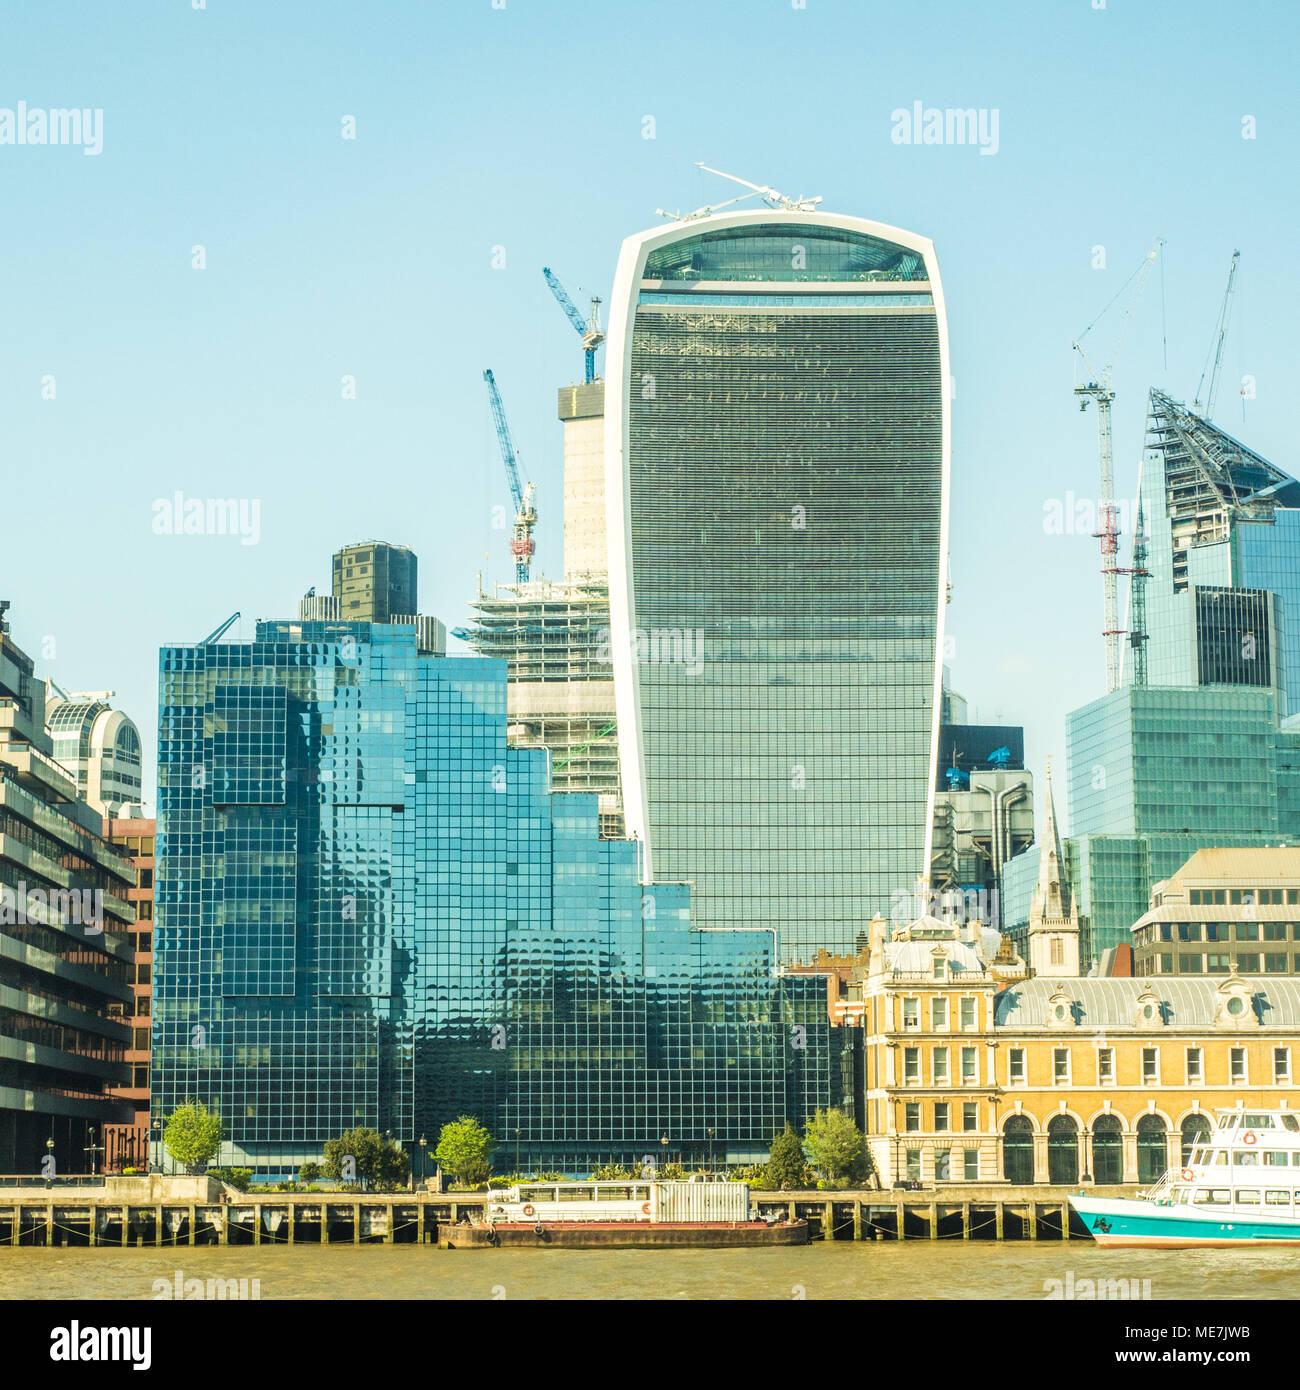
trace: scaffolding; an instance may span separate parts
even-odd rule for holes
[[[540,580],[484,590],[480,581],[478,596],[471,602],[471,625],[455,632],[479,655],[503,659],[507,662],[508,740],[516,747],[544,747],[551,752],[552,791],[596,793],[602,838],[623,838],[624,826],[619,786],[617,730],[609,633],[608,584],[592,581],[558,583]]]

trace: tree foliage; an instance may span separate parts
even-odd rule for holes
[[[842,1111],[834,1108],[819,1111],[807,1122],[803,1150],[808,1161],[829,1184],[862,1181],[869,1175],[872,1166],[865,1138],[852,1119]]]
[[[322,1174],[345,1183],[368,1185],[377,1190],[391,1190],[405,1186],[409,1175],[409,1162],[405,1152],[372,1129],[357,1127],[324,1144]]]
[[[188,1100],[171,1113],[165,1123],[163,1141],[167,1151],[175,1161],[191,1172],[204,1167],[217,1153],[224,1134],[221,1120],[215,1112],[210,1112],[204,1104]]]
[[[781,1190],[802,1189],[809,1185],[811,1177],[803,1146],[797,1133],[787,1121],[784,1131],[773,1139],[767,1166],[767,1180],[773,1189]]]
[[[462,1115],[442,1128],[435,1151],[435,1158],[440,1166],[466,1186],[477,1186],[487,1181],[491,1170],[491,1156],[496,1146],[492,1137],[475,1117]]]

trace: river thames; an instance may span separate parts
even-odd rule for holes
[[[179,1247],[175,1249],[0,1249],[0,1299],[148,1300],[157,1297],[154,1281],[233,1279],[257,1280],[262,1300],[342,1299],[541,1300],[1037,1299],[1086,1294],[1088,1281],[1121,1280],[1132,1298],[1287,1300],[1300,1296],[1300,1250],[1282,1249],[1163,1251],[1103,1250],[1087,1242],[919,1242],[817,1243],[800,1249],[631,1251],[440,1250],[431,1246],[293,1247]]]

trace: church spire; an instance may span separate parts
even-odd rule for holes
[[[1047,768],[1045,822],[1041,845],[1038,881],[1033,894],[1029,922],[1029,963],[1034,974],[1041,976],[1077,976],[1079,972],[1079,925],[1076,910],[1068,886],[1062,879],[1062,852],[1056,821],[1049,759]]]

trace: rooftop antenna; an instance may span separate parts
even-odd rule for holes
[[[710,215],[734,204],[755,197],[761,197],[768,207],[793,212],[813,212],[822,201],[821,196],[789,198],[769,186],[758,185],[739,177],[696,162],[695,167],[724,178],[753,190],[716,205],[707,205],[685,214],[657,209],[655,214],[675,221],[691,221]]]

